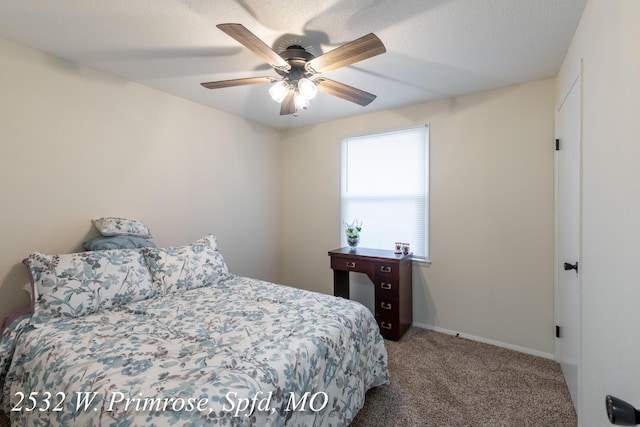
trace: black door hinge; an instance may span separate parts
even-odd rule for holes
[[[575,270],[577,274],[578,272],[578,263],[576,260],[575,264],[566,263],[565,261],[564,266],[565,267],[563,267],[565,271]]]
[[[558,151],[560,150],[560,141],[559,139],[555,139],[555,150]]]
[[[561,329],[560,326],[556,325],[555,328],[555,336],[556,338],[560,338],[561,337],[560,334]]]

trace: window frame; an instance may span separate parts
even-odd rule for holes
[[[344,231],[344,204],[345,200],[369,199],[373,200],[380,199],[390,199],[395,197],[407,199],[418,197],[424,197],[424,246],[425,256],[414,255],[412,260],[429,264],[431,263],[430,258],[430,125],[426,123],[420,125],[358,135],[343,137],[341,141],[341,167],[340,200],[340,223],[341,237],[340,241],[342,246],[346,246],[346,239]],[[370,137],[372,138],[383,137],[388,134],[408,132],[413,130],[423,130],[424,144],[424,157],[423,161],[424,181],[424,193],[419,195],[413,195],[405,194],[393,196],[386,195],[354,196],[349,197],[346,187],[347,156],[346,154],[349,141],[362,140]],[[389,242],[388,246],[380,249],[386,249],[393,250],[393,242]],[[417,243],[412,243],[412,249]],[[366,232],[366,224],[364,224],[365,230],[363,234]]]

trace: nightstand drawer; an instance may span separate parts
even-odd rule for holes
[[[380,277],[397,277],[398,273],[398,263],[387,263],[379,262],[375,264],[375,273]]]
[[[378,294],[375,299],[375,312],[376,316],[392,317],[397,319],[399,316],[399,301],[396,299],[381,298]]]
[[[373,267],[373,263],[369,261],[360,259],[354,259],[339,257],[331,257],[331,267],[333,270],[350,271],[365,273],[370,273]]]
[[[389,339],[395,340],[400,338],[401,334],[400,327],[400,323],[397,319],[379,316],[376,316],[376,320],[381,334],[384,338]]]
[[[383,298],[392,299],[398,300],[399,296],[399,283],[398,279],[381,279],[377,281],[376,286],[376,294]]]

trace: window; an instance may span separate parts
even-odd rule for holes
[[[429,185],[428,180],[429,150],[428,125],[370,135],[345,138],[342,142],[342,168],[341,215],[342,223],[350,223],[356,219],[363,222],[359,246],[392,250],[395,242],[405,242],[410,243],[414,258],[428,260],[428,193]],[[344,230],[341,229],[341,246],[347,246]]]

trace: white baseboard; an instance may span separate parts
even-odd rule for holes
[[[543,352],[525,347],[519,346],[472,335],[462,333],[430,325],[413,322],[412,325],[423,329],[431,330],[442,333],[461,337],[467,339],[497,346],[540,357],[548,359],[555,360],[554,355],[550,353]]]

